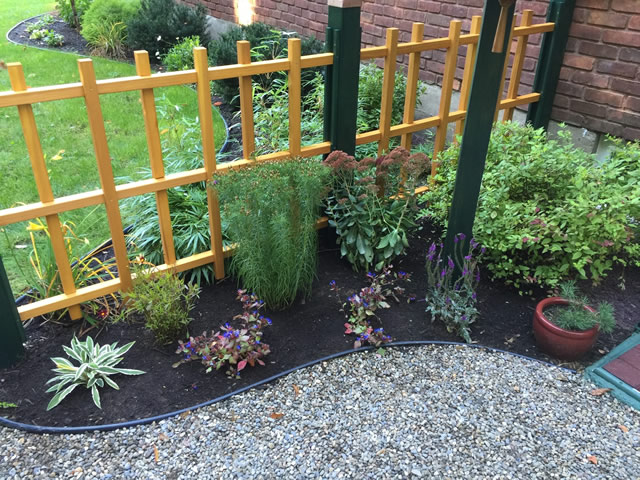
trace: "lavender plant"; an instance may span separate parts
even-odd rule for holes
[[[264,308],[264,302],[254,294],[249,294],[244,290],[238,290],[237,299],[243,304],[243,313],[234,317],[234,325],[226,323],[216,332],[209,335],[205,331],[201,336],[189,338],[187,342],[179,341],[179,346],[176,353],[184,355],[182,359],[174,364],[174,368],[184,363],[196,360],[200,360],[209,374],[214,368],[218,370],[225,366],[227,367],[226,373],[230,376],[239,377],[239,372],[249,365],[253,367],[257,364],[264,366],[262,358],[270,353],[269,345],[261,342],[263,334],[262,329],[272,323],[271,319],[267,318],[260,314],[260,309]]]
[[[441,320],[449,332],[454,332],[460,336],[467,342],[471,342],[470,331],[470,326],[475,320],[478,314],[476,306],[477,300],[476,288],[480,278],[477,264],[479,258],[473,257],[479,246],[475,239],[471,238],[469,252],[464,255],[465,234],[460,233],[455,236],[454,258],[447,257],[446,262],[443,256],[443,244],[432,243],[427,253],[427,264],[428,286],[426,298],[426,311],[431,314],[431,320]],[[484,253],[485,247],[479,250]]]
[[[392,298],[399,303],[399,297],[405,293],[405,288],[394,284],[399,280],[409,281],[409,274],[401,271],[392,273],[392,265],[384,267],[380,273],[368,272],[367,277],[371,285],[364,287],[358,292],[348,297],[347,302],[343,303],[343,310],[348,321],[344,325],[346,334],[354,334],[358,336],[354,344],[354,348],[358,348],[367,343],[376,347],[392,341],[392,337],[385,334],[384,329],[380,327],[374,329],[370,322],[372,318],[377,318],[375,312],[380,308],[391,308],[387,298]],[[340,302],[340,290],[335,281],[331,281],[330,287]],[[384,353],[380,348],[377,353]],[[347,307],[350,313],[345,312]]]

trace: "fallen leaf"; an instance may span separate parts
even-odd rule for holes
[[[519,392],[520,390],[519,386],[515,385],[517,386],[514,386],[514,391]]]
[[[295,384],[293,384],[293,388],[295,392],[296,398],[299,394],[300,396],[301,391],[300,387],[299,387]]]
[[[165,134],[170,130],[166,128],[164,129],[160,132],[160,135],[164,135]]]
[[[169,437],[166,434],[162,433],[160,434],[159,434],[158,438],[161,442],[162,441],[168,440]]]
[[[154,455],[155,463],[158,463],[159,461],[159,451],[156,445],[154,443],[153,447],[154,451]]]
[[[270,418],[275,419],[279,419],[283,417],[284,415],[284,413],[277,413],[275,412],[270,414]]]
[[[600,389],[595,389],[589,392],[592,396],[601,396],[608,392],[612,390],[611,388],[598,388]]]
[[[63,153],[64,155],[65,151],[64,149],[60,149],[57,154],[52,157],[51,160],[54,161],[61,160],[63,157]]]
[[[216,101],[215,103],[214,101],[214,106],[218,107],[222,105],[222,102],[220,101]]]
[[[626,433],[628,433],[629,429],[624,425],[620,424],[619,426],[618,424],[618,428],[623,432]]]
[[[596,456],[592,455],[587,455],[587,458],[592,464],[596,465],[598,464],[598,460]]]
[[[384,448],[380,450],[376,453],[376,455],[380,455],[386,452],[386,449]]]
[[[185,411],[187,412],[184,412],[180,414],[180,418],[184,419],[189,416],[191,412],[189,411]]]

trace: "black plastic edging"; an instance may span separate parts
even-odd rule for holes
[[[133,427],[159,421],[217,403],[254,388],[267,384],[296,371],[330,360],[358,352],[377,350],[377,347],[368,346],[355,349],[351,349],[326,356],[289,369],[257,382],[203,403],[171,412],[147,418],[113,424],[70,427],[52,427],[33,425],[13,421],[0,416],[0,426],[21,430],[29,433],[48,434],[76,434],[97,431],[111,431],[116,429]],[[442,341],[403,341],[386,344],[383,348],[392,347],[435,345],[461,346],[486,350],[492,352],[507,354],[527,360],[535,361],[544,365],[561,369],[576,374],[574,370],[520,354],[486,346],[456,342]]]

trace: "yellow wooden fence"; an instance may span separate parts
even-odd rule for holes
[[[284,159],[293,156],[306,157],[329,153],[331,146],[328,141],[302,147],[301,142],[301,69],[333,65],[333,53],[301,56],[300,39],[289,39],[288,58],[251,63],[249,42],[238,41],[238,65],[209,67],[206,48],[199,47],[194,50],[194,70],[152,75],[147,52],[135,52],[136,76],[97,81],[91,59],[78,59],[81,82],[28,89],[21,64],[8,64],[12,91],[0,92],[0,107],[17,107],[40,201],[35,203],[0,210],[0,227],[41,217],[46,219],[63,290],[62,294],[37,301],[18,308],[22,320],[68,307],[72,318],[81,318],[79,304],[111,293],[130,289],[133,279],[130,271],[122,220],[118,202],[126,198],[151,193],[155,194],[165,262],[158,269],[178,272],[213,263],[216,279],[224,276],[224,258],[232,255],[232,249],[223,249],[218,199],[211,189],[207,194],[211,239],[211,249],[183,259],[176,259],[167,193],[168,189],[210,179],[214,173],[263,161]],[[433,159],[444,148],[448,126],[455,122],[455,134],[462,134],[482,18],[473,17],[469,34],[461,34],[461,21],[451,21],[448,37],[423,41],[424,24],[414,23],[410,43],[398,43],[398,29],[388,28],[385,46],[361,49],[361,60],[384,59],[384,77],[379,129],[356,135],[357,145],[378,142],[379,152],[387,151],[391,137],[401,136],[401,146],[410,149],[412,133],[435,127],[436,133]],[[101,185],[97,190],[54,198],[31,104],[84,97]],[[165,175],[154,95],[155,88],[189,84],[197,85],[203,156],[203,168]],[[140,91],[152,178],[120,185],[115,184],[99,96],[128,91]],[[118,278],[79,288],[75,286],[59,217],[60,213],[101,204],[105,205],[118,271]],[[255,140],[251,76],[285,70],[289,77],[289,149],[255,157]],[[243,159],[218,165],[216,162],[212,118],[210,81],[239,78],[242,131]],[[420,53],[439,49],[447,50],[439,111],[437,116],[414,120]],[[553,30],[554,23],[531,25],[532,12],[528,10],[522,14],[520,26],[511,29],[511,39],[517,39],[507,96],[499,101],[495,111],[504,110],[504,119],[511,119],[514,107],[538,101],[539,93],[517,95],[528,36]],[[409,54],[408,77],[403,123],[391,126],[391,109],[397,56]],[[467,48],[459,105],[453,112],[450,106],[459,47]],[[503,76],[503,86],[509,59],[507,55]],[[326,217],[319,224],[326,225]]]

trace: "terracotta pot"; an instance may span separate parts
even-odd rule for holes
[[[534,313],[533,323],[534,335],[540,349],[556,358],[564,360],[578,360],[593,347],[597,339],[599,331],[599,325],[585,331],[572,331],[563,329],[555,325],[544,316],[544,309],[554,305],[569,305],[568,300],[558,297],[550,297],[539,302]],[[584,308],[591,312],[595,312],[591,307],[585,306]]]

